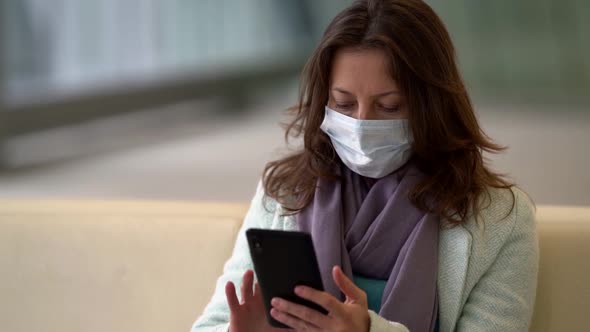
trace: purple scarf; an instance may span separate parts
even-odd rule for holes
[[[430,332],[434,330],[438,312],[437,287],[437,275],[439,220],[436,216],[422,212],[412,205],[408,198],[408,192],[423,175],[410,163],[399,170],[381,179],[370,179],[352,172],[345,166],[341,166],[341,180],[334,181],[319,179],[313,201],[296,216],[299,229],[312,235],[325,290],[343,301],[343,295],[333,280],[331,270],[334,265],[340,265],[345,274],[352,280],[353,273],[375,279],[387,280],[382,299],[379,315],[391,321],[402,323],[413,332]]]

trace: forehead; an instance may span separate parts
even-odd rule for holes
[[[330,77],[330,88],[336,87],[343,88],[349,91],[357,93],[372,93],[377,91],[397,89],[397,85],[391,74],[391,66],[390,61],[386,54],[382,50],[376,49],[354,49],[347,48],[338,50],[334,56],[331,68]]]

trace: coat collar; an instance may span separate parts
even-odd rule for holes
[[[469,231],[463,226],[456,226],[456,227],[441,230],[439,241],[438,276],[439,316],[440,331],[453,331],[460,314],[462,308],[466,278],[469,260],[471,252],[472,237]]]

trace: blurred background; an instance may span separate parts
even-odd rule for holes
[[[285,147],[280,121],[285,121],[284,110],[296,102],[300,70],[330,19],[352,1],[274,0],[49,0],[2,0],[0,14],[0,197],[50,197],[249,201],[266,162],[297,148],[297,142]],[[445,21],[457,47],[458,59],[483,128],[499,143],[510,147],[505,154],[488,156],[493,168],[507,174],[540,204],[590,205],[590,0],[460,0],[428,1]]]

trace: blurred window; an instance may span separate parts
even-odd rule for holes
[[[352,0],[101,0],[5,0],[0,3],[1,36],[0,43],[0,98],[6,100],[34,100],[37,96],[71,94],[107,87],[112,89],[122,85],[142,84],[180,75],[198,75],[202,72],[235,71],[291,57],[305,58],[330,19]],[[494,98],[523,98],[531,103],[544,98],[567,102],[577,99],[587,101],[590,84],[590,0],[450,0],[440,1],[428,0],[448,26],[456,46],[460,65],[470,89],[482,96]]]
[[[307,47],[310,42],[308,32],[301,30],[306,27],[287,23],[301,20],[284,20],[285,15],[306,13],[298,9],[297,1],[253,0],[234,0],[230,1],[210,0],[189,1],[185,0],[50,0],[5,0],[1,18],[3,22],[4,94],[7,99],[31,98],[36,95],[74,93],[98,87],[156,80],[163,76],[198,72],[204,70],[232,69],[253,62],[260,62],[292,54]]]

